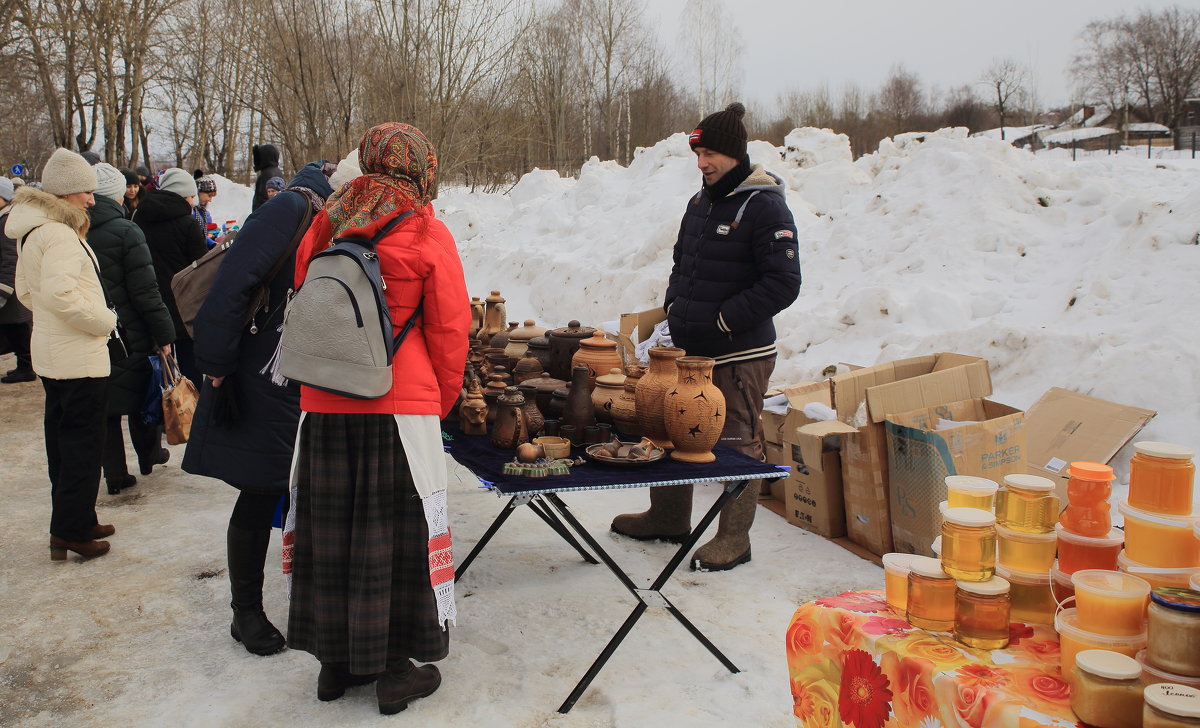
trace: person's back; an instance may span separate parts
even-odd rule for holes
[[[254,195],[252,202],[252,211],[255,210],[269,199],[266,184],[272,177],[282,177],[282,172],[279,167],[280,153],[274,145],[267,144],[253,146],[252,151],[253,170],[257,172]]]

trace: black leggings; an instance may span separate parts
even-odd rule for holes
[[[230,524],[247,530],[270,529],[281,497],[287,498],[276,493],[265,493],[242,490],[237,500],[230,518]]]

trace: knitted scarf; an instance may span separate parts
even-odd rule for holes
[[[334,238],[349,228],[363,227],[398,210],[420,210],[429,202],[437,171],[437,158],[432,144],[418,128],[403,123],[389,122],[372,128],[364,135],[359,150],[359,164],[364,174],[346,183],[330,197],[326,208]]]

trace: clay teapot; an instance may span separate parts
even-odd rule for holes
[[[530,436],[528,418],[523,409],[524,398],[519,390],[515,387],[507,387],[498,399],[498,408],[491,432],[491,441],[494,447],[505,449],[516,449],[519,445],[528,441]]]
[[[459,427],[465,434],[474,435],[487,435],[487,414],[488,406],[484,399],[483,393],[478,380],[473,378],[466,395],[459,409]]]
[[[476,341],[480,330],[484,324],[485,303],[478,297],[476,296],[471,298],[470,305],[472,317],[469,332],[469,338]]]
[[[486,297],[483,326],[479,330],[477,335],[479,340],[488,345],[494,335],[504,330],[507,319],[507,314],[505,306],[505,300],[498,290],[494,290]]]
[[[489,343],[489,348],[496,349],[503,353],[507,346],[510,335],[520,325],[515,321],[509,321],[507,329],[503,329],[495,334],[491,339]],[[505,353],[506,360],[509,356]]]
[[[516,387],[521,393],[524,399],[523,410],[526,415],[529,428],[529,436],[532,437],[540,433],[543,427],[545,419],[537,405],[536,400],[537,387],[531,385],[521,384]]]

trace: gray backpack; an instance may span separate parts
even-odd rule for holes
[[[422,311],[423,300],[398,334],[394,334],[376,247],[379,240],[409,216],[410,212],[399,215],[387,223],[370,239],[344,237],[334,239],[333,246],[313,256],[303,283],[290,297],[285,313],[280,348],[279,373],[291,380],[325,391],[357,399],[375,399],[390,391],[393,381],[391,367],[394,354]]]

